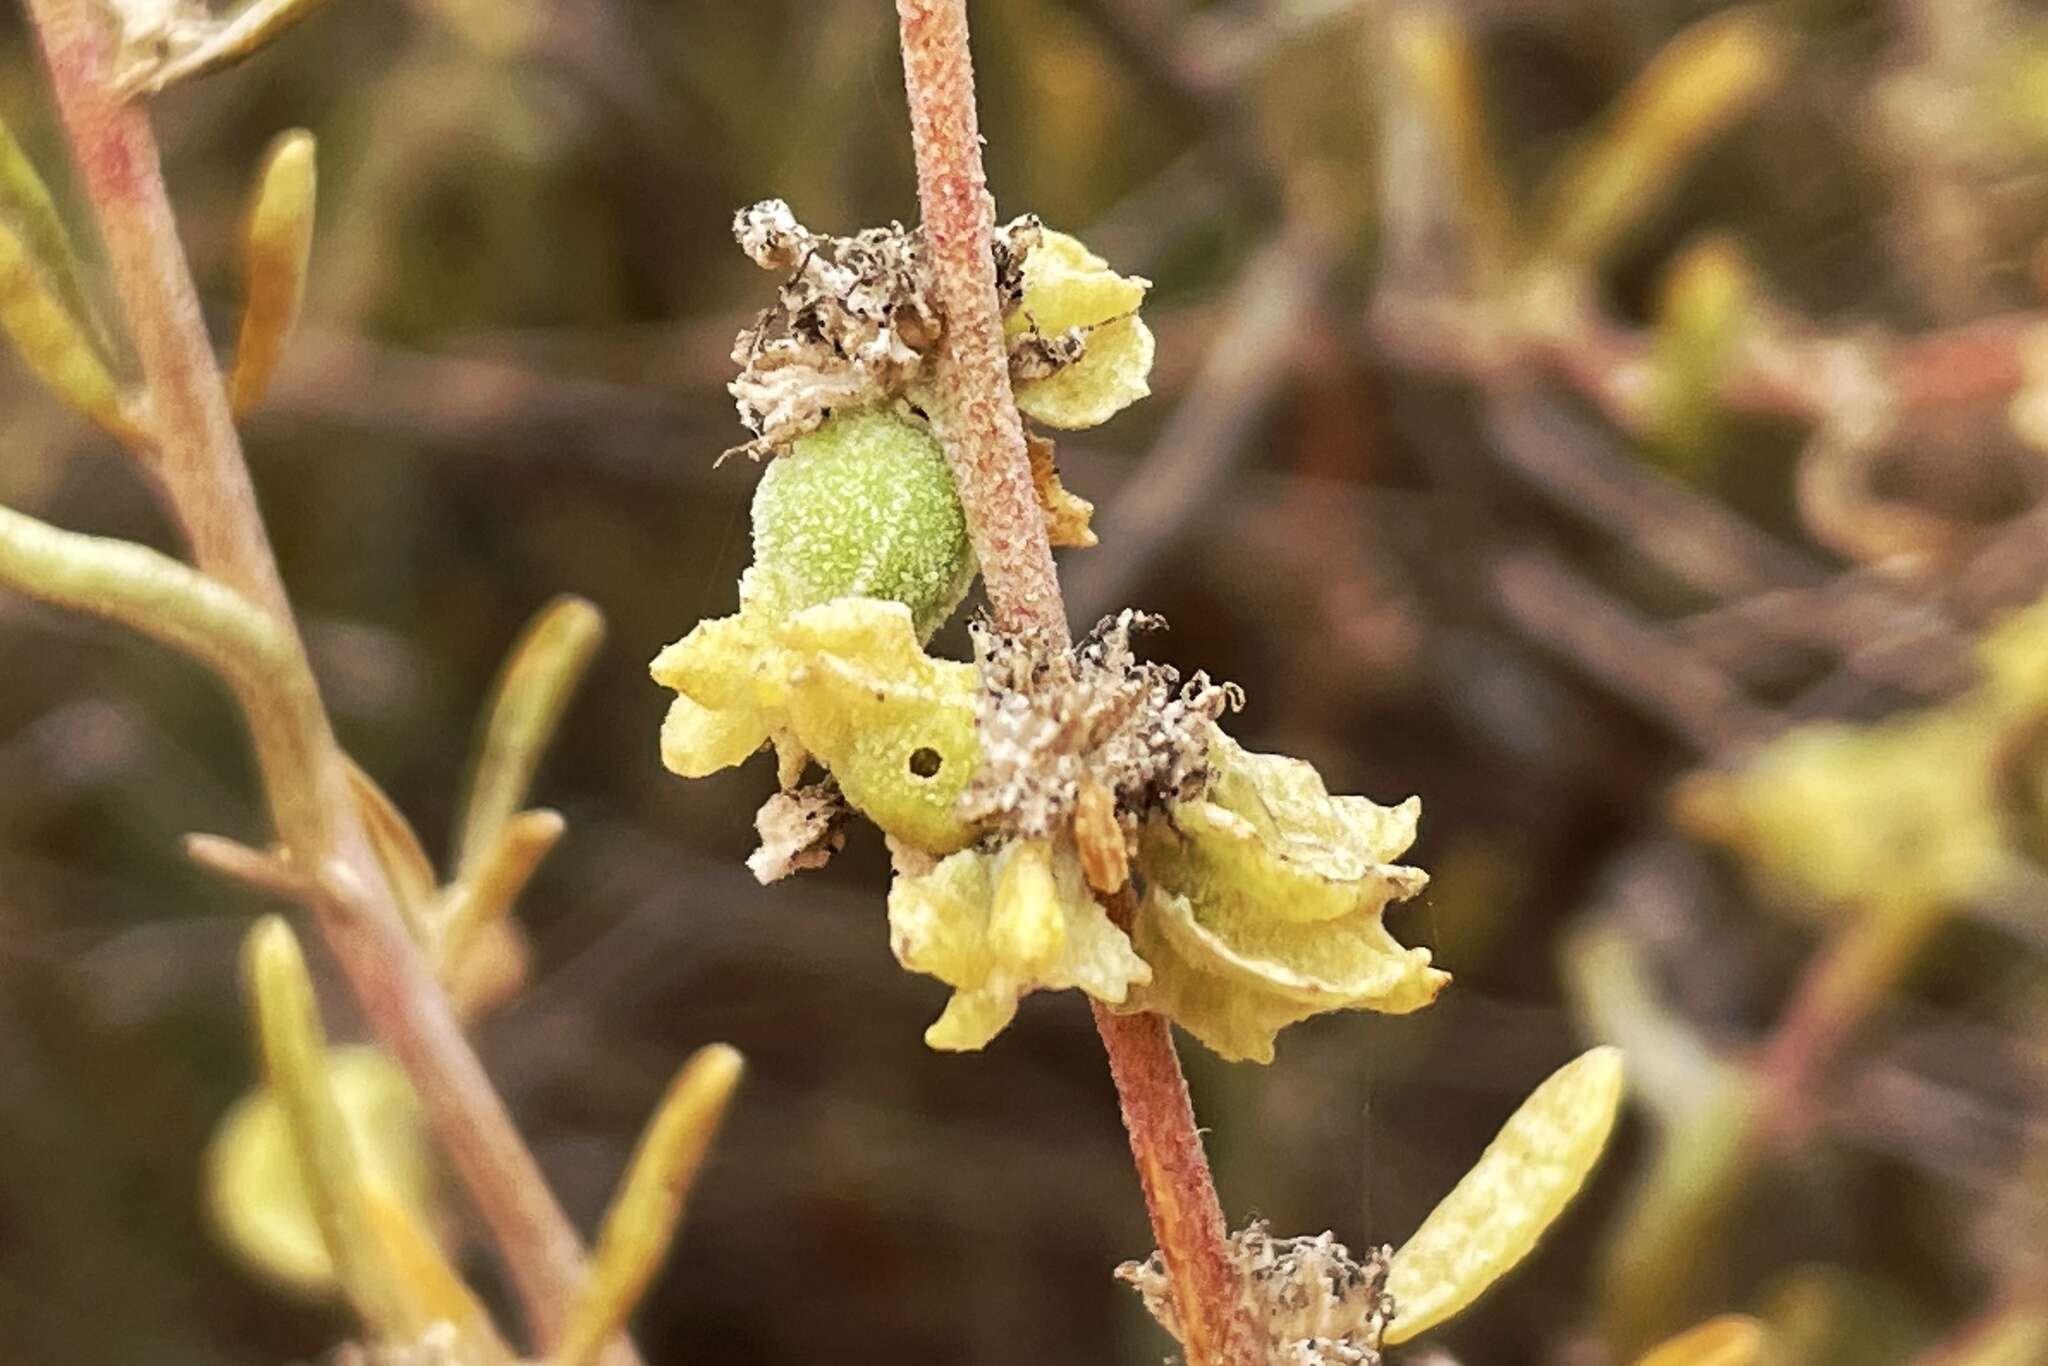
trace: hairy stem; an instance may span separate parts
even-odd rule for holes
[[[901,42],[932,288],[946,325],[935,362],[936,410],[931,415],[955,477],[997,626],[1006,632],[1034,637],[1047,647],[1063,647],[1071,638],[1043,518],[1033,487],[1021,420],[1011,391],[992,253],[994,210],[983,170],[965,0],[898,0]],[[1157,1240],[1169,1275],[1190,1366],[1254,1366],[1240,1286],[1227,1258],[1225,1224],[1167,1021],[1155,1015],[1118,1016],[1097,1005],[1095,1011]]]
[[[345,762],[322,708],[270,706],[265,696],[317,697],[317,688],[276,567],[163,182],[157,145],[145,113],[113,95],[108,78],[113,47],[107,8],[94,0],[27,0],[84,188],[94,210],[146,390],[147,462],[188,539],[197,565],[278,623],[280,647],[266,666],[281,676],[274,690],[243,690],[243,702],[275,822],[294,866],[328,887],[315,906],[318,923],[376,1034],[406,1068],[432,1116],[440,1138],[498,1246],[540,1346],[549,1347],[583,1278],[582,1248],[401,920],[394,894],[368,842],[347,781]]]
[[[992,253],[994,213],[983,170],[965,0],[898,0],[904,66],[932,288],[946,325],[935,362],[935,388],[943,400],[932,418],[954,474],[996,622],[1004,631],[1040,637],[1047,645],[1065,645],[1069,631],[1047,535],[1031,477],[1022,424],[1012,393]]]

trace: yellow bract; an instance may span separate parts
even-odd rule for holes
[[[1023,414],[1053,427],[1072,430],[1096,426],[1150,392],[1147,382],[1154,356],[1154,337],[1137,313],[1150,283],[1142,278],[1120,275],[1073,237],[1048,229],[1024,260],[1022,301],[1006,320],[1006,331],[1014,336],[1032,330],[1051,337],[1079,328],[1086,348],[1078,361],[1047,377],[1016,385],[1016,402]]]
[[[1391,863],[1413,840],[1420,805],[1412,800],[1390,809],[1356,796],[1330,796],[1312,765],[1288,757],[1248,753],[1218,731],[1210,745],[1214,779],[1204,798],[1176,804],[1144,833],[1139,859],[1149,886],[1133,930],[1139,952],[1154,969],[1153,983],[1135,996],[1134,1007],[1164,1013],[1226,1058],[1270,1062],[1279,1029],[1324,1011],[1351,1007],[1406,1014],[1430,1003],[1450,977],[1431,966],[1428,950],[1403,946],[1384,927],[1382,916],[1389,902],[1411,896],[1428,881],[1422,870]]]
[[[957,814],[958,801],[981,756],[972,702],[977,688],[973,666],[929,657],[920,648],[909,608],[896,602],[844,597],[779,619],[757,610],[703,623],[653,661],[653,677],[679,694],[664,723],[661,748],[665,765],[682,776],[702,776],[739,763],[771,741],[779,752],[785,784],[794,783],[807,757],[814,757],[832,772],[848,802],[892,836],[933,854],[949,853],[973,838],[973,828]]]
[[[1528,1254],[1581,1187],[1604,1148],[1624,1094],[1622,1056],[1617,1048],[1594,1048],[1551,1076],[1518,1109],[1473,1167],[1392,1258],[1387,1288],[1396,1301],[1396,1316],[1385,1338],[1389,1346],[1414,1338],[1466,1307]]]
[[[1101,1001],[1123,1004],[1132,986],[1147,981],[1152,974],[1088,889],[1070,841],[1018,840],[994,854],[969,849],[955,853],[921,876],[898,876],[888,900],[892,949],[903,967],[936,976],[956,989],[942,1016],[925,1033],[926,1044],[939,1050],[981,1049],[1014,1018],[1020,997],[1032,990],[1079,987]]]

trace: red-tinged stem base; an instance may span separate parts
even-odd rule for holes
[[[1167,1019],[1152,1013],[1120,1015],[1099,1003],[1093,1003],[1095,1023],[1107,1053],[1135,1163],[1179,1317],[1189,1366],[1253,1366],[1243,1284],[1227,1253],[1227,1230]]]

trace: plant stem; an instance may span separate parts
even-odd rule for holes
[[[271,707],[259,694],[242,698],[274,820],[295,866],[327,887],[314,901],[315,917],[375,1033],[404,1066],[430,1112],[443,1145],[497,1243],[540,1347],[550,1347],[584,1275],[582,1247],[450,1009],[446,997],[403,926],[393,891],[374,855],[350,793],[342,755],[323,709]],[[145,112],[114,97],[108,79],[113,48],[108,8],[95,0],[26,0],[87,195],[94,209],[146,390],[147,464],[185,533],[198,566],[248,599],[284,628],[279,695],[318,694],[272,553],[162,178],[158,149]]]
[[[1063,648],[1071,638],[1043,518],[1032,482],[1021,419],[1011,390],[992,252],[994,212],[982,162],[965,0],[898,0],[902,52],[932,290],[946,324],[935,361],[936,410],[931,415],[957,483],[997,628],[1036,639],[1046,648]],[[1255,1366],[1241,1288],[1227,1256],[1225,1223],[1167,1021],[1156,1015],[1119,1016],[1097,1003],[1095,1011],[1154,1231],[1171,1283],[1189,1366]]]
[[[1036,636],[1049,647],[1065,646],[1070,637],[1055,568],[1029,467],[1022,422],[1012,393],[992,253],[994,210],[983,169],[965,0],[898,0],[902,49],[931,285],[946,327],[935,360],[934,387],[943,400],[932,418],[955,477],[996,622],[1006,632]]]

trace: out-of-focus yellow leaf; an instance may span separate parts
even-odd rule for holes
[[[1034,990],[1078,987],[1111,1005],[1124,1002],[1132,985],[1149,979],[1150,971],[1089,890],[1070,842],[1015,841],[993,855],[969,848],[955,853],[921,876],[898,876],[889,894],[890,945],[903,967],[936,976],[956,989],[943,1014],[925,1033],[925,1042],[937,1050],[981,1049],[1014,1018],[1020,996]]]
[[[1751,1366],[1759,1360],[1767,1341],[1763,1326],[1755,1319],[1739,1315],[1727,1315],[1702,1324],[1667,1341],[1640,1357],[1635,1366]]]
[[[570,1309],[559,1348],[549,1359],[554,1366],[589,1366],[609,1340],[621,1330],[666,1255],[677,1229],[690,1190],[745,1066],[739,1053],[725,1044],[714,1044],[697,1051],[679,1072],[642,1137],[599,1234],[584,1288]]]
[[[1653,213],[1701,146],[1752,108],[1775,83],[1786,65],[1787,35],[1759,8],[1736,8],[1700,21],[1670,42],[1621,96],[1615,111],[1580,155],[1561,169],[1545,197],[1547,221],[1538,236],[1538,258],[1596,265]]]
[[[305,292],[314,226],[317,175],[315,139],[305,130],[291,130],[276,138],[267,152],[247,211],[242,240],[245,297],[234,365],[229,380],[230,403],[237,413],[247,412],[262,398],[296,327]]]
[[[604,636],[604,618],[593,603],[566,593],[551,600],[530,620],[506,656],[481,719],[456,832],[457,882],[469,875],[471,862],[490,854],[503,828],[520,810],[544,752]]]
[[[87,331],[85,322],[74,314],[36,256],[32,245],[17,226],[0,220],[0,323],[24,364],[60,399],[125,440],[135,440],[135,430],[127,416],[119,389]]]
[[[1623,1093],[1623,1065],[1620,1050],[1600,1046],[1552,1074],[1518,1109],[1473,1167],[1392,1258],[1387,1288],[1396,1300],[1396,1317],[1385,1338],[1390,1345],[1412,1339],[1461,1311],[1525,1257],[1577,1193],[1603,1151],[1619,1111]]]

